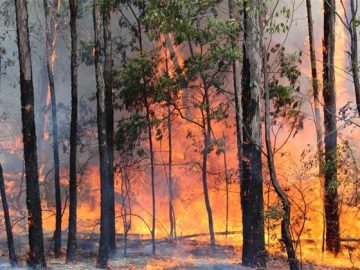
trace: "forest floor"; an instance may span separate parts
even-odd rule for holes
[[[241,261],[241,247],[235,247],[231,245],[221,245],[216,247],[215,251],[210,251],[209,245],[205,241],[193,238],[186,238],[176,242],[176,244],[169,241],[161,240],[157,241],[156,246],[156,256],[151,255],[151,241],[147,239],[142,239],[136,236],[131,236],[128,242],[127,253],[125,258],[124,251],[123,241],[119,241],[118,252],[114,255],[109,264],[111,269],[198,269],[204,269],[223,270],[234,269],[242,270],[251,269],[240,265]],[[96,236],[81,238],[78,242],[78,262],[74,265],[64,265],[65,255],[59,259],[55,259],[51,251],[51,237],[46,237],[47,262],[49,269],[59,270],[61,269],[90,270],[95,269],[96,256],[98,247],[98,240]],[[17,246],[16,247],[17,253],[22,264],[26,261],[27,239],[26,235],[20,236],[16,235]],[[273,270],[282,270],[289,269],[285,259],[280,256],[268,258],[268,269]],[[7,251],[5,239],[0,239],[0,269],[11,269],[7,261]],[[316,270],[329,269],[327,270],[352,269],[350,268],[335,268],[319,264],[308,262],[303,262],[303,270]],[[66,242],[64,241],[62,246],[66,247]],[[23,266],[18,269],[25,269]]]

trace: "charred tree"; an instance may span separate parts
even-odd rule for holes
[[[10,218],[9,209],[6,196],[6,191],[4,181],[2,165],[0,163],[0,194],[1,196],[4,215],[6,231],[8,249],[8,253],[11,266],[13,267],[17,267],[18,263],[17,258],[15,252],[13,236],[11,223]]]
[[[28,213],[29,251],[27,261],[29,266],[35,268],[41,268],[46,267],[44,252],[41,205],[39,184],[37,156],[36,136],[34,114],[34,94],[32,74],[31,55],[29,36],[27,2],[27,0],[15,0],[16,15],[17,35],[17,42],[19,59],[20,73],[21,104],[22,128],[24,148],[24,153],[26,180],[26,198]]]
[[[225,134],[223,131],[223,162],[224,166],[225,182],[226,201],[226,214],[225,231],[226,238],[228,234],[229,216],[229,181],[230,181],[228,173],[227,164],[227,159],[226,150],[227,152],[226,145],[226,141]]]
[[[334,62],[335,46],[335,0],[324,0],[324,26],[323,49],[323,96],[324,102],[325,152],[325,167],[324,172],[325,176],[324,191],[325,218],[326,226],[326,246],[327,250],[337,253],[340,249],[340,235],[339,212],[338,184],[337,175],[337,138],[336,115],[336,103],[335,80]]]
[[[78,114],[78,98],[77,87],[78,71],[77,48],[77,30],[76,26],[77,14],[78,13],[76,0],[69,0],[70,12],[70,20],[71,42],[71,109],[70,144],[70,169],[69,192],[69,219],[68,238],[66,260],[67,263],[72,263],[76,260],[77,240],[77,165],[76,161],[77,157],[77,136]]]
[[[45,14],[46,28],[46,50],[47,66],[48,80],[51,100],[52,116],[52,125],[53,147],[54,169],[55,196],[56,214],[56,220],[54,236],[54,251],[55,257],[59,257],[61,254],[61,233],[62,211],[61,199],[60,180],[60,171],[58,143],[57,109],[55,88],[54,81],[55,42],[55,37],[57,28],[56,23],[54,19],[55,18],[51,13],[51,8],[48,0],[44,0],[43,2]],[[54,0],[53,7],[57,10],[59,6],[59,0]]]
[[[105,86],[103,70],[101,32],[102,34],[101,27],[102,23],[101,16],[101,3],[97,0],[93,0],[93,7],[94,37],[94,59],[95,65],[96,85],[97,89],[96,93],[97,101],[97,115],[98,139],[100,162],[100,179],[101,185],[100,189],[101,197],[100,238],[99,249],[97,261],[97,267],[105,269],[108,267],[110,231],[109,208],[109,192],[110,188],[108,174],[109,166],[107,137],[106,136],[106,109]]]
[[[262,162],[261,157],[261,128],[260,105],[260,88],[262,67],[261,46],[261,41],[259,33],[259,14],[256,10],[257,1],[251,0],[245,2],[244,13],[244,37],[243,56],[242,87],[243,91],[242,96],[243,120],[243,157],[242,168],[241,191],[242,218],[243,228],[243,240],[242,261],[245,266],[262,267],[266,266],[265,255],[264,223]]]
[[[317,75],[315,45],[313,29],[313,22],[312,15],[311,0],[306,0],[307,16],[308,25],[309,41],[310,60],[311,66],[312,83],[313,95],[313,99],[315,119],[314,119],[316,131],[317,141],[317,145],[319,168],[319,176],[323,176],[324,166],[323,155],[324,151],[323,142],[323,134],[321,122],[321,108],[319,95],[320,91],[319,83]]]
[[[112,69],[113,65],[112,52],[111,23],[111,12],[109,3],[105,3],[103,10],[103,28],[104,50],[104,72],[105,94],[105,103],[106,125],[106,136],[108,148],[108,158],[109,166],[108,170],[109,190],[109,225],[110,229],[109,234],[109,250],[111,254],[115,254],[116,244],[115,212],[114,183],[114,117],[113,98],[112,75]]]

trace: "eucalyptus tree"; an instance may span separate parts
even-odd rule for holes
[[[165,35],[171,33],[174,37],[175,45],[183,44],[187,46],[189,52],[185,57],[184,67],[178,69],[178,75],[180,79],[176,81],[178,87],[188,91],[188,104],[179,105],[174,102],[172,104],[178,115],[200,129],[202,136],[201,163],[203,194],[208,220],[210,243],[211,248],[215,249],[215,239],[213,215],[208,188],[208,167],[209,153],[213,150],[214,141],[212,125],[213,120],[219,120],[227,115],[226,109],[228,100],[224,97],[224,83],[234,60],[240,57],[239,51],[232,46],[232,37],[239,31],[238,23],[234,20],[221,18],[216,11],[221,1],[202,1],[201,3],[186,0],[182,1],[152,1],[147,10],[146,20],[150,28],[155,30],[154,36],[159,38],[161,34]],[[190,117],[186,112],[190,107]]]
[[[17,42],[20,71],[21,109],[23,141],[24,145],[25,175],[26,173],[26,198],[28,213],[29,251],[27,261],[29,266],[33,268],[41,268],[46,267],[46,263],[44,253],[43,232],[42,225],[42,214],[40,196],[38,168],[36,138],[34,108],[34,94],[30,45],[28,19],[27,0],[15,0],[17,36]]]

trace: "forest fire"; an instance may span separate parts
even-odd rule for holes
[[[319,3],[295,5],[270,1],[259,8],[256,0],[240,4],[235,1],[152,1],[104,2],[96,0],[89,6],[74,0],[63,6],[56,0],[41,3],[45,16],[34,23],[30,20],[36,13],[22,0],[15,0],[17,34],[5,38],[17,38],[20,75],[21,121],[11,119],[11,113],[0,121],[12,134],[0,141],[3,176],[7,201],[3,206],[9,206],[10,232],[13,236],[13,257],[8,224],[0,226],[0,269],[7,268],[6,257],[9,253],[11,266],[26,265],[34,269],[80,269],[92,267],[96,259],[96,268],[127,269],[355,269],[360,267],[360,177],[358,144],[359,126],[352,83],[356,78],[350,70],[349,45],[354,37],[343,22],[348,22],[353,0],[340,4],[333,0],[324,0],[323,10],[324,22],[311,22],[320,35],[295,33],[307,23],[301,21],[296,27],[296,13],[315,11]],[[45,51],[39,58],[48,68],[37,69],[37,56],[45,45],[31,39],[37,29],[33,24],[46,28]],[[45,87],[37,87],[34,78],[38,72],[49,81]],[[316,122],[316,101],[321,108],[320,123]],[[317,125],[321,123],[321,150],[319,146]],[[318,97],[314,93],[314,79],[319,82]],[[312,49],[310,35],[315,36]]]

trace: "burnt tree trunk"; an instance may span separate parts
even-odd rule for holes
[[[338,187],[337,176],[337,138],[336,115],[336,103],[335,80],[334,62],[335,44],[335,0],[324,0],[324,27],[323,50],[323,90],[324,108],[325,144],[325,172],[324,197],[326,228],[326,248],[330,251],[337,253],[340,249],[340,235],[339,212],[339,201],[337,187]]]
[[[109,216],[109,192],[110,188],[108,176],[109,165],[108,154],[108,149],[106,133],[106,116],[105,85],[103,73],[103,66],[101,44],[101,4],[98,0],[94,0],[93,3],[94,38],[94,49],[96,84],[97,90],[96,94],[97,100],[97,115],[98,137],[100,164],[100,179],[101,185],[100,189],[101,197],[101,206],[100,229],[100,239],[98,256],[97,261],[97,267],[104,269],[108,267],[110,230],[109,225],[110,225]]]
[[[51,8],[49,4],[48,0],[43,1],[44,6],[46,27],[46,53],[48,80],[51,100],[52,114],[52,125],[53,147],[54,169],[55,196],[56,214],[56,219],[54,237],[54,251],[55,257],[59,257],[61,254],[61,233],[62,211],[61,199],[60,180],[60,171],[58,143],[57,111],[56,97],[54,81],[54,72],[55,50],[55,37],[57,28],[55,23],[54,17],[51,13]],[[59,7],[59,0],[55,0],[53,3],[53,8],[57,10]]]
[[[356,100],[357,110],[360,117],[360,86],[359,75],[358,52],[358,44],[357,21],[357,14],[358,4],[356,0],[350,0],[351,18],[352,16],[349,27],[350,37],[350,52],[351,70],[352,74]]]
[[[267,53],[265,48],[263,45],[263,61],[264,83],[265,109],[265,140],[267,153],[267,157],[270,179],[275,191],[281,202],[283,211],[283,214],[281,222],[281,232],[282,242],[284,243],[287,254],[289,266],[290,270],[298,270],[299,268],[298,261],[296,257],[296,254],[293,243],[290,226],[291,216],[291,206],[287,194],[286,194],[278,181],[275,168],[275,164],[273,150],[271,140],[271,131],[270,108],[270,97],[268,69],[267,58]],[[261,32],[263,33],[263,28]]]
[[[226,214],[225,231],[226,238],[228,234],[229,216],[229,178],[227,166],[227,159],[226,150],[227,152],[226,145],[226,141],[225,134],[223,131],[223,162],[224,166],[225,182],[226,201]]]
[[[216,249],[215,248],[215,236],[214,229],[212,212],[209,195],[208,189],[207,176],[207,165],[208,155],[210,151],[211,145],[211,124],[210,105],[208,89],[206,85],[204,85],[205,104],[204,105],[205,109],[205,113],[203,121],[204,133],[204,147],[202,155],[202,180],[204,196],[205,204],[208,218],[208,222],[210,239],[210,245],[212,250]],[[202,81],[205,83],[205,80]]]
[[[105,93],[105,103],[106,125],[106,136],[108,148],[108,158],[109,166],[108,170],[109,190],[109,250],[112,255],[115,253],[116,245],[116,237],[115,214],[114,179],[114,164],[113,166],[114,158],[114,119],[112,77],[112,69],[113,65],[112,52],[111,24],[111,16],[110,5],[106,3],[106,6],[103,11],[103,28],[104,50],[104,71]]]
[[[77,143],[78,101],[77,85],[78,73],[77,46],[77,30],[76,26],[77,14],[78,13],[76,0],[69,0],[70,10],[70,20],[71,42],[71,115],[70,138],[70,169],[69,192],[69,219],[68,238],[66,260],[67,263],[75,263],[77,247],[77,165],[76,161],[77,151]]]
[[[260,105],[260,89],[262,65],[261,51],[261,42],[259,32],[259,15],[256,11],[257,0],[246,1],[244,9],[244,37],[243,56],[242,87],[243,91],[242,96],[243,120],[243,157],[242,168],[241,191],[242,218],[243,228],[243,240],[242,261],[245,266],[262,267],[266,266],[265,255],[264,222],[262,162],[261,157],[261,128]]]
[[[27,0],[15,0],[17,32],[17,40],[20,71],[21,107],[23,140],[24,146],[24,153],[26,180],[26,199],[28,211],[28,215],[29,249],[27,261],[29,266],[35,268],[39,268],[46,267],[44,252],[41,205],[39,184],[37,156],[36,136],[34,114],[34,95],[31,60],[31,54],[29,38],[27,2]]]
[[[313,24],[311,4],[311,0],[306,0],[307,15],[308,25],[309,41],[309,45],[311,68],[312,82],[314,109],[315,119],[314,119],[316,131],[317,143],[318,158],[319,166],[319,176],[322,176],[324,172],[324,166],[323,155],[324,151],[323,142],[323,134],[321,122],[321,108],[319,95],[320,91],[319,83],[317,75],[315,45],[313,29]]]
[[[18,263],[17,258],[15,252],[13,236],[11,223],[10,218],[9,209],[6,196],[6,191],[4,181],[2,165],[0,163],[0,194],[1,196],[4,215],[6,231],[8,250],[8,252],[10,263],[13,267],[17,267]]]

